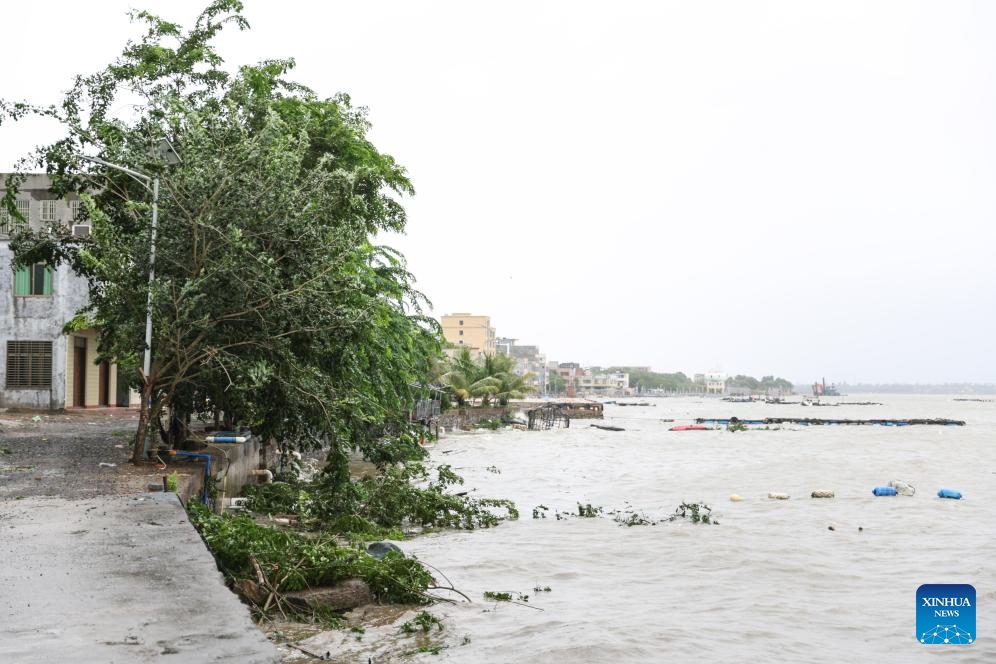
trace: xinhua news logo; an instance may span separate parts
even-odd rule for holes
[[[976,592],[974,586],[967,584],[923,584],[916,591],[916,621],[917,639],[921,644],[964,645],[973,643],[976,638]]]

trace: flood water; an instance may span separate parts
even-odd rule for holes
[[[432,462],[451,464],[475,496],[511,497],[521,510],[521,519],[492,529],[431,534],[401,543],[402,548],[442,571],[474,603],[442,604],[430,608],[445,623],[442,652],[414,655],[414,661],[497,662],[994,662],[996,651],[996,403],[959,402],[948,396],[859,395],[838,401],[880,401],[882,406],[807,407],[688,398],[654,399],[651,407],[606,406],[604,423],[627,429],[617,433],[589,427],[590,421],[574,420],[570,428],[543,432],[509,431],[447,435],[432,449]],[[916,634],[916,590],[924,583],[969,583],[977,590],[977,641],[969,646],[921,645]],[[778,430],[669,432],[668,428],[696,417],[731,417],[948,418],[966,420],[966,427],[785,426]],[[720,525],[695,524],[682,520],[649,526],[620,526],[608,512],[630,510],[654,520],[666,517],[683,501],[708,503]],[[918,489],[913,497],[874,497],[872,488],[901,478]],[[525,605],[484,601],[486,590],[528,595]],[[579,503],[604,508],[602,517],[556,519],[555,512],[576,514]],[[963,491],[962,501],[937,499],[941,486]],[[823,488],[837,492],[833,500],[810,499],[810,493]],[[532,518],[533,507],[548,506],[547,518]],[[769,491],[791,494],[788,501],[768,499]]]

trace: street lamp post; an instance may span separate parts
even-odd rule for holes
[[[148,382],[151,369],[152,318],[153,314],[153,289],[155,277],[155,267],[158,214],[158,202],[160,182],[158,176],[150,176],[144,173],[95,157],[80,155],[84,159],[125,173],[137,181],[148,191],[152,194],[152,212],[150,236],[150,250],[145,333],[145,345],[143,363],[143,378]],[[164,139],[154,149],[154,154],[167,163],[171,165],[181,162],[179,156],[168,141]],[[148,431],[147,429],[143,456],[148,458]]]
[[[152,307],[152,291],[154,283],[155,261],[155,246],[157,234],[159,179],[131,169],[95,157],[81,156],[87,160],[126,173],[141,184],[148,191],[152,194],[152,214],[150,240],[150,256],[146,316],[145,341],[145,349],[143,365],[143,370],[146,380],[150,372],[151,366]]]

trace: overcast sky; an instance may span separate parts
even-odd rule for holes
[[[592,365],[642,364],[664,371],[776,374],[796,381],[903,382],[996,382],[996,225],[996,2],[658,2],[430,2],[426,0],[323,2],[246,0],[245,14],[253,30],[225,34],[218,48],[231,66],[268,58],[295,57],[296,79],[326,96],[342,91],[369,110],[374,143],[407,167],[418,194],[406,202],[410,222],[406,236],[381,239],[403,252],[436,314],[459,312],[490,315],[499,335],[540,346],[549,358]],[[51,0],[4,4],[2,97],[56,102],[76,73],[88,73],[109,62],[141,27],[126,18],[129,7],[146,9],[189,26],[207,1],[103,0],[98,3]],[[5,169],[37,143],[58,137],[57,129],[39,124],[0,128],[0,167]]]

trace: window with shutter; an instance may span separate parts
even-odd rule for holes
[[[47,389],[52,387],[52,341],[7,341],[6,388]]]

